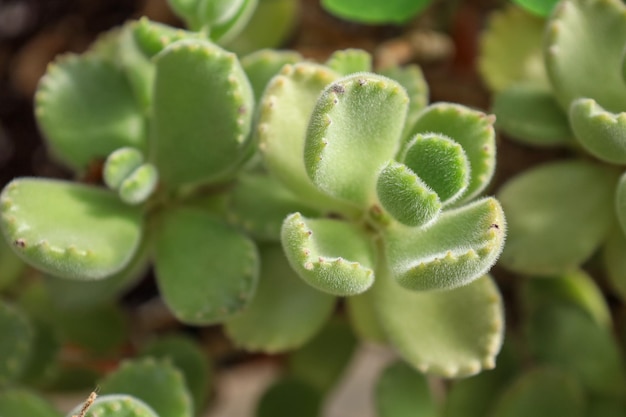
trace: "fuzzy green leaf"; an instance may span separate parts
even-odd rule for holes
[[[459,198],[469,185],[470,165],[462,146],[450,138],[434,134],[418,134],[409,142],[401,160],[414,172],[432,189],[436,192],[443,205],[449,204]]]
[[[108,187],[114,190],[118,189],[124,180],[136,169],[143,163],[143,155],[138,149],[130,147],[126,147],[116,150],[107,157],[103,170],[103,180]]]
[[[517,83],[510,86],[495,94],[492,109],[497,118],[495,126],[512,138],[522,143],[537,146],[555,146],[567,144],[572,135],[566,113],[562,109],[551,91],[537,85]]]
[[[143,52],[150,58],[162,51],[166,47],[175,42],[186,39],[195,39],[206,40],[206,35],[202,32],[191,32],[187,31],[160,23],[151,21],[147,17],[143,17],[132,25],[132,32],[134,39]]]
[[[142,216],[138,209],[125,205],[107,190],[55,180],[21,178],[13,181],[5,187],[0,198],[2,209],[2,224],[3,232],[18,254],[25,260],[45,272],[62,277],[84,280],[105,278],[119,271],[128,264],[137,250],[142,234]]]
[[[133,146],[142,150],[146,150],[146,135],[145,122],[128,83],[123,72],[113,64],[94,55],[68,55],[51,65],[39,85],[36,95],[36,114],[38,122],[48,140],[49,149],[61,162],[76,170],[83,170],[95,159],[103,159],[113,151],[124,146]]]
[[[0,300],[0,335],[4,335],[0,339],[0,389],[19,377],[26,367],[32,348],[32,344],[34,340],[34,332],[31,324],[26,316],[19,310],[11,306]]]
[[[215,180],[231,173],[241,161],[247,148],[254,101],[251,87],[235,55],[226,51],[207,41],[193,40],[183,40],[170,45],[155,57],[156,69],[152,126],[154,130],[155,144],[151,157],[159,171],[162,181],[170,187],[176,187],[185,184]]]
[[[494,117],[461,105],[446,103],[438,103],[428,107],[422,112],[413,128],[411,136],[418,133],[433,133],[446,136],[458,143],[463,147],[470,165],[470,180],[469,185],[458,202],[466,202],[473,198],[483,191],[492,178],[495,167],[495,133],[493,127]]]
[[[196,209],[186,208],[169,209],[158,220],[155,241],[155,261],[157,281],[163,297],[166,303],[178,319],[188,324],[206,324],[220,322],[229,316],[240,311],[248,302],[254,293],[257,283],[259,263],[257,251],[252,241],[233,228],[212,215]]]
[[[361,23],[372,24],[391,23],[400,24],[405,23],[411,18],[427,7],[431,2],[431,0],[388,0],[384,1],[374,0],[322,0],[321,3],[326,10],[341,18]]]
[[[191,397],[185,385],[183,374],[168,361],[156,361],[151,358],[124,362],[117,370],[106,376],[99,384],[101,394],[127,394],[143,401],[153,409],[158,416],[193,417],[193,406]]]
[[[310,178],[316,186],[333,197],[352,203],[361,208],[365,208],[375,201],[375,186],[378,173],[387,162],[394,156],[398,149],[408,106],[408,98],[404,89],[396,82],[388,78],[368,73],[360,73],[351,75],[336,81],[326,88],[318,100],[311,117],[304,150],[305,166]]]
[[[404,287],[415,290],[449,289],[465,285],[486,273],[496,261],[502,249],[506,232],[506,225],[502,209],[495,198],[486,198],[465,206],[444,212],[435,223],[426,228],[414,229],[398,225],[389,228],[385,233],[385,247],[390,270],[394,279]]]
[[[310,385],[306,383],[293,378],[284,378],[271,386],[263,395],[259,402],[255,417],[290,417],[294,416],[303,417],[318,417],[322,407],[322,402],[323,398],[320,392]]]
[[[288,64],[296,64],[304,59],[299,53],[292,51],[280,51],[268,49],[264,49],[256,51],[245,56],[241,60],[241,64],[251,84],[256,100],[260,100],[265,89],[271,79],[280,72],[281,68]]]
[[[413,227],[422,226],[434,220],[441,213],[441,202],[436,192],[431,189],[418,175],[405,165],[391,160],[380,172],[377,182],[377,196],[382,205],[396,220],[405,225]]]
[[[569,111],[572,129],[582,146],[593,155],[604,161],[620,165],[626,163],[626,113],[622,112],[617,114],[604,110],[595,100],[581,98],[572,102]]]
[[[545,275],[562,273],[579,265],[589,258],[608,234],[612,221],[612,202],[616,179],[614,174],[603,167],[582,161],[568,161],[548,164],[529,170],[507,182],[500,190],[498,197],[506,213],[509,231],[507,242],[501,258],[501,263],[508,268],[521,273]]]
[[[281,242],[289,263],[302,279],[314,287],[322,291],[341,296],[359,294],[371,286],[374,280],[375,251],[369,236],[351,224],[340,220],[324,219],[307,219],[299,213],[294,213],[285,219],[281,234]]]
[[[136,101],[141,108],[144,115],[147,114],[152,103],[155,70],[153,62],[148,58],[137,43],[133,33],[134,21],[130,21],[119,30],[119,34],[110,61],[117,66],[122,69],[128,81]]]
[[[451,290],[422,292],[408,290],[398,285],[390,276],[379,276],[374,288],[381,326],[385,329],[390,343],[407,362],[422,372],[435,374],[450,378],[473,375],[484,369],[492,369],[495,364],[495,358],[502,344],[504,321],[502,302],[497,288],[490,276],[484,276],[465,286]]]
[[[435,403],[431,397],[428,382],[424,376],[420,374],[403,362],[395,362],[384,370],[376,386],[376,408],[380,417],[434,417],[437,415]]]
[[[290,267],[280,247],[269,246],[261,249],[261,271],[257,293],[245,311],[226,322],[226,330],[231,340],[248,351],[278,352],[298,348],[312,338],[321,328],[332,313],[335,302],[335,298],[313,288],[302,281]]]
[[[84,417],[161,417],[151,407],[139,399],[131,395],[103,395],[94,400]],[[79,416],[84,406],[84,403],[77,406],[65,416],[72,417]]]
[[[539,368],[523,374],[507,389],[494,408],[491,417],[517,417],[540,416],[565,417],[584,417],[585,396],[577,380],[567,373],[552,369],[543,369]]]
[[[564,109],[568,109],[573,100],[583,97],[593,98],[602,108],[615,113],[626,109],[626,84],[622,81],[621,66],[621,59],[626,39],[626,7],[620,0],[569,0],[561,2],[549,20],[544,39],[544,53],[547,71],[557,96]]]
[[[327,66],[339,74],[343,76],[359,72],[372,72],[372,57],[368,52],[360,49],[346,49],[336,51],[329,57],[325,64]]]
[[[0,416],[13,417],[62,417],[62,415],[56,408],[36,394],[22,389],[13,389],[0,392]]]
[[[375,292],[371,289],[363,293],[349,297],[345,299],[348,316],[350,320],[350,324],[353,330],[360,339],[378,343],[386,343],[386,336],[384,330],[381,325],[375,306]]]

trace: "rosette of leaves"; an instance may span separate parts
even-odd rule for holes
[[[129,268],[136,272],[152,258],[162,296],[176,317],[186,323],[203,324],[218,322],[242,309],[254,293],[258,276],[258,253],[253,241],[225,220],[223,196],[254,149],[249,134],[254,104],[252,87],[237,57],[212,43],[201,33],[187,32],[143,20],[130,23],[101,39],[84,55],[65,55],[51,65],[40,83],[36,97],[36,116],[50,151],[58,160],[80,174],[97,161],[105,161],[103,175],[107,188],[66,181],[36,178],[17,178],[7,185],[1,195],[3,233],[13,248],[25,261],[51,275],[84,281],[105,279]]]
[[[493,198],[474,199],[486,186],[493,174],[495,149],[492,118],[480,112],[446,102],[426,107],[426,88],[418,68],[396,69],[389,74],[401,82],[369,72],[371,63],[365,53],[348,52],[335,55],[324,65],[305,63],[286,66],[266,87],[260,106],[257,131],[266,169],[315,214],[291,213],[283,221],[280,236],[282,247],[295,274],[322,293],[346,297],[357,330],[367,337],[379,331],[415,368],[451,377],[471,374],[492,366],[501,342],[503,319],[499,293],[490,278],[484,275],[498,258],[504,242],[505,222],[499,203]]]
[[[520,10],[511,8],[494,16],[484,37],[481,61],[483,75],[495,93],[493,106],[498,122],[496,126],[512,138],[531,145],[568,147],[575,156],[568,161],[561,161],[534,168],[510,180],[500,191],[499,198],[506,212],[509,225],[509,237],[500,262],[505,266],[520,273],[538,275],[559,274],[576,267],[587,260],[602,246],[604,252],[608,274],[618,292],[624,297],[624,261],[622,256],[616,256],[624,246],[624,233],[626,229],[625,180],[620,178],[626,158],[626,89],[624,57],[626,42],[626,6],[618,0],[562,0],[546,21],[525,14]]]

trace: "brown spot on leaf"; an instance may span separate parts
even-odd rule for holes
[[[334,84],[331,86],[331,90],[337,94],[341,94],[345,93],[345,87],[339,84]]]
[[[21,248],[25,248],[26,246],[26,241],[24,239],[20,238],[14,241],[15,246],[17,246]]]

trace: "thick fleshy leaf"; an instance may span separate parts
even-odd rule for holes
[[[208,28],[211,39],[222,44],[231,40],[241,31],[252,17],[257,6],[258,0],[205,0],[200,2],[199,14]]]
[[[156,69],[152,124],[155,142],[151,157],[158,169],[163,183],[170,187],[176,187],[184,184],[215,180],[232,172],[243,157],[248,145],[248,136],[254,104],[252,89],[235,55],[207,41],[193,40],[183,40],[170,45],[155,57]]]
[[[612,231],[603,249],[603,257],[606,274],[609,283],[612,288],[622,300],[626,300],[626,258],[624,255],[626,252],[626,238],[621,228],[618,228]]]
[[[492,109],[496,116],[496,127],[512,138],[522,143],[537,146],[555,146],[567,144],[573,135],[570,129],[567,115],[556,100],[553,93],[544,87],[531,84],[519,84],[512,85],[495,94]]]
[[[0,198],[2,206],[2,227],[5,235],[22,258],[39,269],[56,276],[81,280],[98,279],[117,273],[129,263],[138,248],[142,233],[142,212],[121,202],[114,194],[107,190],[55,180],[21,178],[13,181],[5,187]]]
[[[514,2],[528,11],[538,16],[543,17],[547,17],[553,9],[559,0],[513,0]]]
[[[470,169],[469,162],[461,145],[447,137],[434,134],[417,134],[409,143],[401,159],[421,179],[432,189],[436,192],[443,205],[449,204],[459,198],[469,185]]]
[[[399,146],[408,106],[408,97],[403,87],[393,80],[370,73],[361,73],[348,76],[334,82],[326,88],[319,98],[311,117],[304,150],[305,167],[312,181],[323,191],[336,198],[352,203],[361,208],[366,208],[375,201],[375,186],[378,173],[387,162],[395,156]]]
[[[379,276],[374,288],[381,326],[385,329],[390,343],[407,362],[422,372],[435,374],[450,378],[473,375],[484,369],[492,369],[495,365],[495,358],[502,344],[504,325],[504,317],[501,297],[495,284],[489,276],[484,276],[465,286],[448,291],[410,291],[398,285],[390,276]]]
[[[281,68],[288,64],[295,64],[304,59],[301,55],[294,51],[282,51],[267,49],[262,49],[245,56],[241,60],[241,64],[251,84],[256,100],[260,100],[266,87],[271,79],[280,72]]]
[[[435,417],[437,414],[437,408],[431,395],[428,383],[424,375],[419,374],[416,370],[402,362],[395,362],[384,370],[378,381],[376,388],[376,407],[379,417]]]
[[[147,17],[143,17],[132,25],[132,34],[135,41],[140,48],[142,52],[150,58],[162,51],[166,47],[175,42],[186,39],[195,39],[206,40],[205,32],[192,32],[160,23],[151,21]]]
[[[272,245],[264,248],[260,252],[262,265],[257,292],[250,304],[243,312],[226,322],[226,332],[235,343],[249,351],[278,352],[298,348],[312,338],[322,327],[332,313],[336,298],[328,294],[321,292],[302,281],[290,267],[280,247]]]
[[[498,92],[520,82],[531,82],[549,88],[549,83],[544,65],[541,47],[544,29],[544,20],[536,17],[509,3],[505,8],[496,10],[489,18],[488,26],[481,38],[481,53],[479,57],[478,67],[484,81],[493,92]]]
[[[341,296],[358,294],[363,292],[371,286],[374,280],[375,251],[370,237],[363,231],[344,221],[329,219],[309,219],[304,217],[299,213],[294,213],[285,219],[281,234],[281,242],[289,263],[302,279],[312,286],[322,291]]]
[[[500,204],[493,198],[485,198],[469,205],[444,212],[435,223],[426,228],[415,229],[396,225],[387,229],[385,233],[385,248],[392,278],[405,287],[414,290],[448,289],[458,287],[469,283],[488,272],[501,253],[506,232],[506,224]]]
[[[412,17],[427,7],[431,2],[431,0],[388,0],[384,1],[374,0],[322,0],[321,4],[327,10],[333,14],[341,18],[362,23],[370,24],[393,23],[398,24],[405,23]]]
[[[306,133],[309,120],[317,99],[323,88],[335,79],[337,75],[325,67],[309,63],[301,63],[293,66],[288,65],[269,83],[261,101],[257,133],[259,138],[259,147],[268,170],[305,203],[325,209],[333,209],[338,205],[335,201],[320,191],[313,185],[306,172],[303,158]]]
[[[155,68],[153,62],[141,49],[137,42],[133,32],[134,28],[137,23],[136,21],[130,21],[123,26],[119,31],[119,35],[110,61],[122,69],[128,81],[136,101],[141,108],[144,114],[148,114],[152,103]]]
[[[227,317],[238,312],[249,302],[256,288],[259,264],[257,251],[252,241],[235,229],[212,215],[201,210],[182,207],[168,210],[158,219],[155,240],[155,262],[157,281],[165,302],[179,320],[191,324],[209,324],[223,321]]]
[[[32,344],[34,340],[34,332],[31,324],[26,316],[19,310],[5,303],[0,300],[0,334],[5,336],[0,338],[0,375],[0,387],[4,387],[19,377],[26,367],[32,348]]]
[[[143,154],[138,149],[131,147],[125,147],[117,150],[110,154],[106,159],[102,174],[103,174],[103,180],[108,187],[114,190],[118,189],[124,180],[136,169],[144,162]]]
[[[127,394],[143,401],[153,409],[158,416],[192,417],[194,415],[192,399],[185,385],[183,374],[167,360],[157,361],[151,358],[124,362],[118,369],[104,378],[98,385],[102,394]]]
[[[109,62],[93,54],[84,56],[67,55],[50,66],[46,74],[40,83],[35,97],[37,120],[47,139],[50,151],[63,163],[76,170],[83,170],[95,159],[103,159],[114,150],[124,146],[132,146],[146,150],[146,131],[144,118],[122,70]]]
[[[544,40],[544,52],[547,71],[557,96],[564,109],[568,110],[572,101],[581,97],[593,98],[602,107],[612,112],[618,112],[626,109],[626,85],[623,81],[620,69],[622,54],[626,40],[626,7],[620,0],[570,0],[561,2],[550,18]]]
[[[320,392],[310,385],[304,382],[294,378],[285,378],[272,385],[263,395],[259,402],[255,417],[318,417],[321,410],[323,397]]]
[[[62,415],[56,408],[36,394],[23,389],[10,389],[0,393],[0,416],[15,417],[62,417]]]
[[[377,343],[386,343],[386,336],[384,330],[381,325],[375,306],[375,292],[371,289],[363,293],[345,298],[346,307],[351,326],[353,330],[360,339]]]
[[[206,354],[198,343],[189,337],[182,335],[172,334],[157,338],[141,351],[141,355],[161,359],[169,360],[176,368],[182,372],[188,389],[191,394],[194,401],[194,408],[198,416],[203,409],[209,393],[210,380],[212,375],[211,367]]]
[[[372,57],[368,52],[360,49],[347,49],[345,50],[339,50],[334,52],[324,64],[339,74],[343,76],[359,72],[372,72]]]
[[[25,268],[26,264],[14,253],[9,244],[3,236],[0,236],[0,292],[14,284],[20,277]]]
[[[490,416],[497,417],[517,417],[540,416],[565,417],[584,417],[585,396],[577,380],[567,373],[552,369],[540,369],[533,370],[521,375],[505,392],[498,402]]]
[[[381,74],[397,81],[404,87],[409,97],[409,106],[405,124],[403,137],[405,138],[411,131],[421,112],[428,104],[429,92],[428,85],[419,66],[415,65],[408,65],[403,67],[395,66],[380,71]]]
[[[595,100],[582,98],[572,102],[569,111],[572,129],[576,137],[586,150],[596,157],[604,161],[622,165],[626,163],[626,113],[612,113],[603,109]],[[626,106],[622,110],[626,110]]]
[[[511,180],[501,188],[498,197],[506,213],[509,231],[506,245],[500,261],[505,267],[518,272],[537,275],[558,274],[569,270],[581,264],[588,259],[606,237],[613,221],[612,204],[616,180],[615,174],[601,166],[582,161],[568,161],[546,164],[527,171]]]
[[[153,409],[144,402],[134,396],[128,395],[104,395],[96,398],[87,410],[85,417],[161,417]],[[80,416],[83,409],[86,403],[84,403],[77,406],[65,416],[70,417]]]
[[[378,199],[387,212],[392,215],[394,219],[405,225],[413,227],[422,226],[431,222],[440,214],[442,205],[437,193],[430,188],[415,172],[405,165],[391,160],[380,172],[376,186]]]
[[[412,131],[412,135],[419,133],[433,133],[447,136],[462,146],[470,164],[470,179],[469,186],[463,194],[459,202],[469,201],[483,191],[492,178],[495,167],[495,133],[493,127],[495,117],[460,105],[448,103],[439,103],[427,107],[420,115]]]
[[[147,163],[140,166],[128,175],[120,185],[118,192],[121,200],[126,203],[132,205],[137,205],[146,201],[153,193],[156,189],[158,184],[158,173],[156,168],[154,165]]]

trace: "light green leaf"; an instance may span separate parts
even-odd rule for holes
[[[437,414],[437,409],[430,392],[428,382],[424,376],[420,374],[403,362],[395,362],[384,370],[378,381],[376,388],[376,406],[379,417],[435,417]]]
[[[114,190],[118,189],[124,180],[136,169],[144,162],[143,154],[138,149],[131,147],[124,147],[113,151],[107,158],[103,170],[103,180],[108,187]]]
[[[257,102],[260,100],[266,87],[271,79],[280,72],[281,68],[288,64],[296,64],[304,59],[300,54],[294,51],[283,51],[268,49],[263,49],[251,53],[241,58],[241,64],[251,84]]]
[[[133,146],[142,150],[146,150],[146,131],[144,118],[123,72],[113,64],[93,54],[84,56],[68,55],[51,65],[39,85],[35,99],[37,120],[47,139],[50,151],[63,163],[75,170],[84,170],[95,159],[103,159],[116,149],[125,146]]]
[[[572,101],[569,111],[569,116],[572,128],[578,140],[586,150],[596,157],[604,161],[621,165],[626,163],[626,112],[612,113],[603,109],[595,100],[582,98]],[[622,109],[626,110],[626,106]]]
[[[286,218],[282,228],[281,239],[283,248],[291,266],[303,280],[312,286],[322,291],[341,296],[358,294],[366,290],[372,285],[374,278],[375,251],[370,238],[365,232],[344,221],[329,219],[307,219],[299,213],[294,213]]]
[[[327,66],[339,74],[343,76],[359,72],[372,72],[372,56],[367,51],[359,49],[346,49],[336,51],[329,57],[325,64]]]
[[[12,250],[4,236],[0,236],[0,292],[11,286],[13,284],[18,280],[24,270],[26,265]]]
[[[310,178],[316,186],[331,196],[351,203],[360,208],[366,208],[375,201],[375,186],[378,173],[388,160],[392,159],[399,147],[408,105],[408,97],[402,86],[388,78],[368,73],[358,73],[337,80],[326,88],[319,98],[312,114],[304,149],[305,167]]]
[[[351,326],[353,330],[360,339],[377,343],[386,343],[386,336],[384,330],[381,325],[375,306],[375,292],[371,289],[361,294],[350,296],[345,299],[346,307]]]
[[[147,17],[143,17],[131,25],[133,39],[137,45],[146,56],[150,58],[162,51],[166,47],[175,42],[186,39],[191,39],[208,40],[204,32],[192,32],[160,23],[151,21]]]
[[[407,116],[404,129],[403,138],[406,140],[419,116],[419,113],[428,105],[429,92],[429,88],[427,83],[419,66],[413,64],[402,67],[394,66],[377,72],[381,74],[395,80],[404,87],[409,97],[409,107],[407,112]]]
[[[590,257],[607,235],[613,221],[612,204],[616,178],[615,174],[601,166],[587,162],[574,160],[563,162],[556,162],[540,166],[527,171],[507,182],[500,190],[498,197],[506,213],[509,231],[506,245],[501,258],[502,265],[517,272],[536,275],[560,274],[578,266]]]
[[[10,389],[0,393],[0,416],[15,417],[60,417],[63,415],[49,403],[36,394],[24,389]]]
[[[332,313],[335,302],[335,298],[308,285],[299,278],[290,267],[280,247],[271,245],[261,249],[261,271],[257,293],[245,311],[226,322],[226,332],[235,343],[249,351],[278,352],[297,348],[310,340],[322,327]]]
[[[222,49],[207,41],[193,40],[183,40],[170,45],[155,57],[156,69],[152,123],[155,145],[150,158],[157,167],[163,183],[170,187],[177,187],[184,184],[214,181],[233,172],[244,157],[248,146],[248,136],[254,104],[252,89],[235,55]]]
[[[160,417],[151,407],[136,397],[129,395],[103,395],[94,400],[84,417]],[[84,403],[75,407],[66,417],[74,417],[79,416],[84,406]]]
[[[495,367],[495,357],[501,348],[504,326],[504,317],[501,297],[495,284],[489,276],[485,276],[465,286],[451,290],[422,292],[408,290],[400,286],[390,276],[379,276],[374,288],[381,325],[386,331],[390,344],[397,350],[404,360],[422,372],[435,374],[450,378],[467,376]]]
[[[322,0],[321,3],[324,8],[333,14],[344,19],[367,24],[374,24],[389,23],[400,24],[405,23],[411,18],[426,8],[431,2],[431,0],[388,0],[384,1],[374,0]]]
[[[31,353],[34,340],[34,332],[31,324],[27,317],[19,310],[12,306],[0,300],[0,334],[4,335],[0,340],[0,382],[0,388],[4,387],[19,377],[25,369]]]
[[[536,15],[541,17],[545,17],[549,16],[551,11],[552,11],[559,0],[513,0],[514,2],[528,11]]]
[[[502,250],[506,231],[506,224],[502,209],[495,198],[486,198],[457,209],[446,211],[431,226],[424,228],[408,228],[397,224],[385,230],[385,249],[392,278],[405,287],[414,290],[450,289],[470,283],[488,271],[496,261]]]
[[[238,312],[245,307],[255,292],[258,276],[259,261],[257,251],[253,242],[238,231],[212,215],[197,209],[180,207],[171,208],[157,219],[155,235],[155,262],[157,282],[165,302],[178,319],[186,323],[199,325],[220,322],[229,316]]]
[[[118,192],[121,200],[126,203],[132,205],[137,205],[146,201],[153,193],[156,189],[158,184],[158,173],[156,167],[153,165],[148,163],[141,165],[128,175],[120,185]]]
[[[211,39],[222,44],[227,43],[237,36],[245,27],[248,22],[252,17],[257,6],[258,0],[200,0],[198,14],[208,29]]]
[[[99,279],[115,274],[130,262],[140,243],[142,232],[142,212],[123,203],[107,190],[55,180],[22,178],[13,181],[5,187],[0,197],[3,232],[19,256],[36,267],[52,275],[81,280]]]

